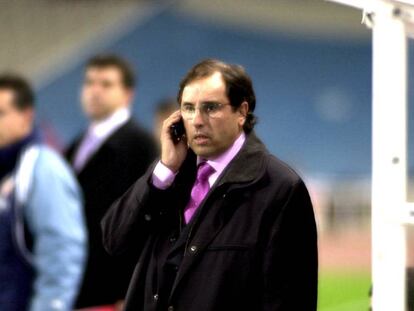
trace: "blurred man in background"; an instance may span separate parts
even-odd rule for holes
[[[0,75],[0,311],[17,311],[28,310],[32,311],[71,310],[78,291],[86,258],[86,231],[84,225],[80,190],[69,166],[53,151],[43,144],[38,131],[34,125],[34,95],[29,85],[23,78],[12,75]]]
[[[293,169],[269,153],[254,133],[256,101],[251,79],[241,66],[227,64],[217,60],[206,60],[194,66],[182,80],[178,94],[180,109],[171,114],[164,122],[161,134],[161,157],[111,208],[102,223],[106,250],[115,254],[138,248],[142,250],[128,293],[125,310],[211,311],[234,310],[315,311],[317,304],[317,280],[318,268],[316,227],[312,204],[305,184]],[[172,134],[171,126],[183,122],[185,133]]]
[[[105,306],[111,306],[115,309],[121,309],[133,268],[136,254],[114,258],[109,256],[103,248],[100,221],[112,202],[125,192],[136,179],[143,174],[156,155],[156,149],[152,137],[141,128],[131,117],[131,103],[133,99],[135,83],[134,74],[129,64],[124,60],[114,55],[99,55],[89,60],[86,66],[85,75],[81,95],[83,109],[90,122],[88,129],[71,144],[67,152],[67,156],[74,168],[85,196],[85,212],[89,237],[89,257],[83,282],[77,303],[78,308]]]

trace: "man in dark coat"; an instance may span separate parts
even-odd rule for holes
[[[103,216],[113,202],[127,190],[146,170],[155,157],[156,151],[155,144],[150,136],[131,118],[130,105],[132,98],[135,78],[132,70],[126,62],[120,58],[112,55],[98,55],[90,60],[86,67],[84,84],[82,90],[82,102],[84,110],[91,122],[88,130],[72,143],[67,152],[67,157],[74,167],[85,198],[85,213],[89,237],[89,257],[82,286],[77,302],[77,308],[82,308],[96,306],[115,306],[116,310],[121,308],[136,260],[137,255],[131,254],[127,257],[113,258],[103,249],[100,222]]]
[[[257,311],[262,310],[284,311],[317,310],[317,234],[312,204],[303,181],[290,167],[269,153],[253,132],[255,97],[251,81],[242,67],[215,60],[205,60],[192,68],[181,83],[178,98],[181,108],[165,120],[161,135],[162,151],[160,161],[154,163],[140,179],[112,206],[102,222],[105,248],[111,253],[120,254],[137,248],[141,251],[127,295],[126,310],[210,311],[233,310]],[[185,136],[174,138],[171,134],[170,126],[180,121],[184,122]]]

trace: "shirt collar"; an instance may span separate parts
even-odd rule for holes
[[[89,129],[89,133],[98,138],[103,139],[107,137],[111,134],[118,128],[122,125],[127,122],[131,115],[130,109],[126,108],[121,108],[117,110],[111,115],[103,120],[97,121],[92,123]]]
[[[221,173],[241,149],[246,139],[246,135],[245,135],[244,131],[243,131],[230,147],[223,153],[220,155],[214,158],[207,160],[207,162],[210,166],[214,168],[216,173],[221,174]],[[205,161],[206,160],[199,157],[197,157],[197,165],[203,161]]]

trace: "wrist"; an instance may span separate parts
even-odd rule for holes
[[[179,166],[175,166],[170,164],[166,161],[165,161],[162,159],[160,160],[161,164],[162,164],[170,170],[175,174],[178,172],[179,168]]]

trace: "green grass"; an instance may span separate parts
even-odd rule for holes
[[[319,277],[319,286],[318,311],[367,311],[369,307],[369,299],[368,294],[371,283],[371,279],[369,271],[321,271]]]

